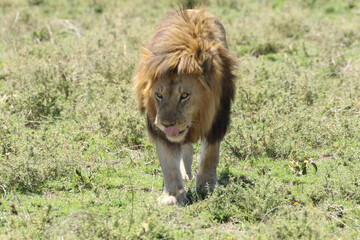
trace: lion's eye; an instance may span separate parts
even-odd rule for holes
[[[161,93],[156,93],[156,96],[160,101],[163,97]]]
[[[184,100],[188,99],[189,95],[188,93],[182,93],[180,99],[180,100]]]

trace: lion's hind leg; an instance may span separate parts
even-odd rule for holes
[[[182,145],[181,154],[180,170],[184,181],[187,181],[192,179],[192,174],[191,169],[192,171],[193,153],[193,147],[191,143],[186,144]]]
[[[181,145],[179,144],[167,142],[159,139],[155,141],[157,153],[159,158],[162,169],[164,181],[164,190],[163,194],[159,199],[159,203],[166,205],[172,205],[176,204],[183,205],[188,202],[184,188],[182,176],[180,171],[181,149]]]
[[[200,168],[196,178],[196,189],[202,191],[208,189],[212,191],[215,187],[217,183],[217,176],[216,169],[219,162],[219,150],[220,144],[219,140],[214,143],[209,143],[205,138],[201,143],[200,167]]]

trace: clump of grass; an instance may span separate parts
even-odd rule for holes
[[[69,142],[63,134],[56,132],[56,126],[49,131],[49,127],[44,127],[38,130],[24,130],[20,127],[14,131],[23,131],[25,135],[12,135],[6,134],[6,140],[1,142],[3,151],[0,174],[0,183],[10,189],[22,191],[41,192],[44,184],[49,180],[60,179],[64,177],[69,177],[69,173],[75,166],[79,166],[82,162],[76,150],[76,144],[69,145]],[[47,138],[47,142],[42,140]],[[40,131],[42,134],[38,135]]]
[[[281,46],[280,45],[273,42],[267,42],[263,44],[260,44],[256,46],[251,50],[251,54],[256,57],[263,55],[274,54],[278,52],[281,48]]]
[[[208,208],[210,213],[208,216],[211,220],[218,223],[235,222],[259,222],[264,221],[268,214],[276,214],[276,209],[284,205],[288,204],[291,194],[289,197],[290,189],[285,184],[279,183],[274,183],[267,179],[256,182],[254,186],[248,185],[243,186],[238,184],[230,184],[225,188],[217,188],[211,196],[205,201],[204,208]]]
[[[276,29],[283,35],[287,38],[292,38],[297,39],[308,32],[309,32],[310,28],[309,26],[305,25],[307,23],[302,19],[297,19],[295,16],[297,15],[295,14],[291,15],[285,15],[288,16],[284,19],[278,20],[274,20],[274,24],[275,28]]]
[[[192,9],[196,7],[200,6],[200,4],[205,4],[209,1],[193,0],[182,0],[181,3],[184,6],[189,9]]]
[[[100,114],[99,119],[100,130],[105,134],[111,139],[116,142],[122,145],[131,146],[138,146],[143,144],[146,139],[144,135],[145,129],[145,121],[141,116],[140,118],[138,113],[132,111],[128,114],[125,114],[124,110],[115,114]]]
[[[44,0],[28,0],[28,4],[31,5],[35,6],[39,5],[44,4]]]

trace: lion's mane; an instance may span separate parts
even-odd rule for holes
[[[197,10],[182,10],[170,15],[163,20],[146,46],[142,48],[141,54],[137,69],[134,78],[134,90],[141,112],[146,112],[148,119],[148,129],[153,134],[157,135],[160,133],[155,131],[153,123],[156,115],[156,109],[154,100],[151,94],[152,87],[159,77],[164,74],[190,74],[200,81],[204,75],[207,81],[202,83],[203,87],[201,103],[198,111],[197,118],[190,130],[186,139],[187,142],[193,142],[197,140],[201,137],[205,137],[211,142],[221,140],[226,132],[229,122],[230,108],[235,92],[235,77],[232,72],[236,62],[236,58],[228,51],[225,36],[225,31],[217,18],[211,14],[205,11],[204,6]],[[209,69],[205,71],[204,66],[207,62],[211,63]]]

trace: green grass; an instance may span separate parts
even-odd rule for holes
[[[162,174],[154,147],[145,134],[145,118],[138,113],[132,92],[131,80],[138,57],[140,45],[145,43],[165,14],[180,5],[172,1],[38,0],[2,0],[0,7],[0,239],[251,239],[358,239],[360,232],[360,25],[360,4],[355,0],[229,1],[207,0],[208,9],[221,19],[226,29],[229,46],[239,57],[237,93],[232,112],[232,124],[222,144],[218,178],[222,186],[207,196],[197,196],[194,180],[186,183],[190,205],[183,207],[167,207],[158,205],[157,198],[162,192]],[[200,147],[195,144],[195,159],[199,159]],[[196,160],[192,169],[195,174],[198,164]],[[200,1],[183,1],[189,5]]]

